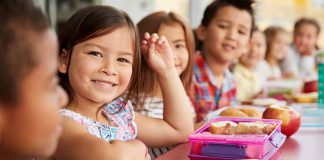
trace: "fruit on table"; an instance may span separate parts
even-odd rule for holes
[[[295,133],[297,132],[300,127],[301,123],[301,115],[294,109],[290,107],[286,106],[274,105],[270,105],[263,113],[263,114],[262,118],[267,119],[278,119],[282,120],[281,131],[284,134],[288,137],[289,137]]]
[[[305,93],[317,92],[318,90],[318,82],[317,80],[313,80],[313,81],[304,82],[303,91]]]
[[[262,114],[258,109],[250,107],[234,108],[229,108],[231,107],[227,108],[220,113],[220,116],[233,117],[244,117],[261,118],[262,116]]]
[[[257,118],[261,118],[262,116],[262,112],[255,108],[249,107],[244,107],[239,110],[241,111],[247,115],[248,117]]]
[[[318,93],[316,92],[312,92],[310,93],[302,93],[294,95],[293,98],[297,103],[315,103],[317,101]]]

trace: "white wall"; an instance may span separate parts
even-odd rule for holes
[[[142,18],[148,14],[154,12],[155,1],[151,0],[102,0],[101,4],[105,5],[109,5],[119,8],[128,13],[134,22],[136,23]]]
[[[156,11],[168,11],[166,12],[172,11],[178,14],[188,21],[189,22],[193,21],[191,20],[189,14],[190,6],[194,6],[192,7],[196,9],[197,13],[199,13],[201,9],[196,7],[201,6],[203,10],[205,8],[204,3],[211,1],[209,0],[101,0],[101,4],[106,5],[111,5],[115,7],[119,8],[127,12],[131,17],[135,23],[136,23],[144,17],[149,14]],[[194,15],[195,19],[197,17],[199,22],[200,22],[200,18]],[[196,3],[194,5],[190,5],[191,1],[192,2]],[[194,23],[197,23],[196,19]]]

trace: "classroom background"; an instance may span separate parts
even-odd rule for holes
[[[200,23],[204,8],[213,0],[53,0],[34,0],[50,18],[52,26],[58,30],[63,23],[76,11],[79,9],[89,5],[104,4],[111,5],[126,11],[136,23],[146,15],[153,12],[162,10],[167,11],[174,11],[187,19],[192,28],[196,28]],[[275,25],[283,27],[289,31],[292,31],[294,22],[301,17],[309,17],[314,18],[320,22],[321,28],[324,28],[324,0],[256,0],[256,6],[255,4],[257,24],[262,30],[271,25]],[[318,42],[319,48],[324,49],[324,32],[321,32]]]

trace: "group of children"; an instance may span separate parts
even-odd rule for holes
[[[298,79],[302,81],[306,81],[310,78],[313,79],[317,76],[316,67],[316,53],[319,49],[316,43],[320,32],[320,26],[316,20],[307,18],[300,18],[295,24],[293,34],[293,43],[290,45],[290,35],[288,31],[281,27],[275,26],[271,26],[267,28],[262,32],[256,29],[252,34],[250,45],[250,50],[241,56],[233,71],[237,85],[237,99],[243,101],[259,97],[265,97],[264,93],[262,89],[266,86],[265,82],[269,80]]]
[[[32,1],[22,0],[2,0],[0,4],[0,18],[1,22],[0,41],[1,54],[0,65],[2,75],[0,81],[0,159],[31,159],[35,158],[70,159],[152,159],[166,152],[175,145],[186,141],[194,129],[206,121],[206,115],[215,110],[236,103],[237,99],[246,99],[251,98],[262,92],[258,77],[254,72],[265,57],[263,73],[268,68],[269,79],[276,78],[279,62],[284,60],[288,44],[286,31],[277,27],[268,28],[264,33],[255,28],[253,5],[253,0],[215,0],[206,8],[201,24],[196,31],[197,38],[201,41],[201,50],[195,52],[194,38],[191,28],[183,19],[173,12],[155,12],[143,18],[136,26],[125,12],[110,6],[90,6],[76,12],[66,23],[60,32],[57,40],[45,17],[38,8],[33,6]],[[303,55],[310,55],[309,48],[299,47],[296,42],[296,49],[303,48]],[[297,29],[305,23],[296,28],[295,35],[306,36]],[[233,69],[233,75],[230,67],[237,58],[238,60]],[[314,35],[318,36],[319,28]]]

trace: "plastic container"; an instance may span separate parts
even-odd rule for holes
[[[204,160],[227,159],[268,159],[281,147],[287,137],[280,132],[282,120],[266,119],[238,118],[222,117],[217,117],[207,124],[196,130],[193,134],[189,136],[189,141],[191,146],[191,150],[189,156],[191,160]],[[232,121],[237,123],[240,122],[251,122],[260,121],[271,124],[275,124],[277,126],[272,133],[268,135],[266,134],[239,134],[235,135],[215,134],[211,134],[209,131],[210,123],[218,121]]]

